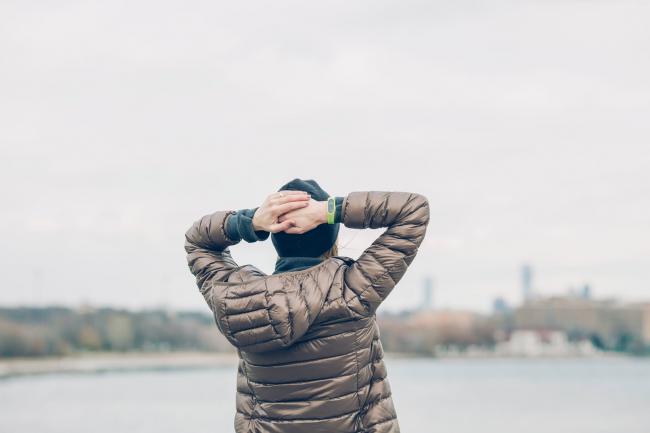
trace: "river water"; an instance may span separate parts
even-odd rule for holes
[[[464,360],[387,359],[388,372],[402,433],[444,432],[453,433],[650,433],[650,360],[626,358],[606,359],[599,358],[568,360]],[[213,369],[32,376],[0,380],[0,433],[138,433],[233,432],[235,365]]]

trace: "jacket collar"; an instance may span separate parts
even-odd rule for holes
[[[275,269],[273,273],[274,274],[290,271],[295,271],[305,269],[316,265],[322,262],[324,260],[319,257],[278,257],[276,261]]]

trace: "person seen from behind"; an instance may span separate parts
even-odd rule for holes
[[[343,196],[330,196],[316,181],[296,178],[281,187],[256,208],[218,211],[200,218],[185,234],[185,249],[190,270],[195,276],[198,287],[214,316],[218,329],[237,350],[238,362],[234,424],[235,433],[399,433],[400,429],[391,393],[375,312],[392,291],[414,259],[424,238],[429,220],[429,205],[426,197],[418,193],[385,191],[356,191]],[[266,274],[253,265],[239,265],[232,258],[229,248],[243,240],[250,243],[266,240],[270,236],[278,256],[273,274]],[[353,229],[387,228],[356,260],[338,253],[337,240],[340,224]]]

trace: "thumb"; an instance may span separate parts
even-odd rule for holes
[[[271,232],[276,233],[287,230],[288,229],[295,225],[295,221],[291,219],[289,219],[282,221],[282,222],[271,225]]]

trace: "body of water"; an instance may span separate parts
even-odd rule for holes
[[[542,360],[464,360],[386,359],[395,404],[403,433],[445,432],[451,433],[647,433],[650,429],[650,361],[641,359],[616,359]],[[0,381],[0,433],[139,433],[232,432],[235,407],[235,388],[236,370],[234,366],[200,370],[30,376]]]

